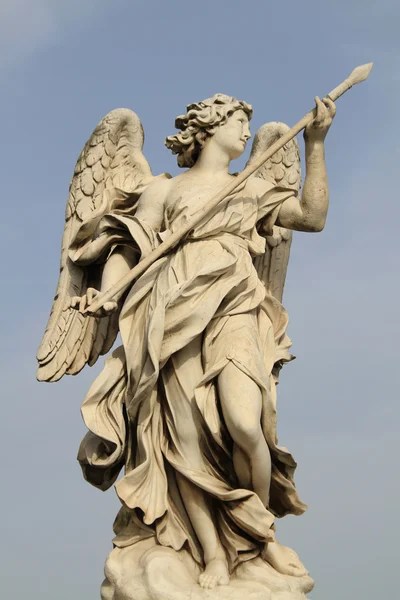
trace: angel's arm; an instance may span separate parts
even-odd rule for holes
[[[324,152],[324,140],[335,113],[335,107],[332,101],[325,99],[322,103],[318,98],[317,103],[317,115],[313,122],[306,128],[305,137],[306,173],[301,200],[293,196],[282,203],[277,219],[276,224],[289,229],[310,232],[319,232],[324,228],[328,210],[329,200],[329,195]]]
[[[168,180],[164,179],[156,180],[148,186],[141,196],[138,205],[135,218],[157,232],[161,230],[164,219],[164,208],[168,185]],[[104,266],[101,281],[100,293],[102,294],[106,292],[117,283],[137,264],[138,258],[138,254],[136,250],[128,246],[117,246],[107,260]],[[77,308],[79,302],[79,310],[83,311],[89,307],[99,292],[99,291],[93,288],[89,288],[86,295],[81,298],[75,297],[72,301],[71,305]],[[105,303],[96,316],[105,316],[117,310],[118,306],[118,302],[125,292],[121,292],[119,295],[115,296],[113,301]]]
[[[101,282],[101,294],[107,291],[114,285],[128,272],[137,264],[137,252],[133,248],[126,246],[118,246],[112,253],[105,264],[103,270]]]
[[[164,219],[164,212],[165,202],[168,192],[170,184],[170,179],[162,177],[162,178],[154,180],[146,189],[140,197],[136,214],[137,219],[145,223],[158,233],[161,230]]]
[[[324,228],[329,204],[329,196],[328,185],[324,155],[324,146],[323,142],[306,141],[306,146],[305,150],[306,158],[306,174],[301,201],[297,196],[292,196],[282,203],[277,219],[276,224],[285,228],[294,230],[310,232],[320,232]]]
[[[82,296],[76,296],[72,297],[70,305],[71,307],[83,312],[89,307],[99,293],[105,293],[136,265],[137,261],[137,253],[135,249],[128,246],[117,246],[112,252],[104,265],[101,277],[101,281],[100,290],[92,287],[88,287],[86,293]],[[118,309],[118,302],[123,294],[121,293],[111,301],[105,303],[103,307],[94,314],[89,309],[88,314],[99,317],[104,317],[114,312]]]
[[[164,218],[164,205],[168,180],[163,179],[161,180],[156,180],[149,185],[142,194],[140,198],[135,216],[137,220],[147,225],[156,232],[160,231]],[[138,253],[135,249],[128,246],[117,246],[107,260],[103,269],[101,285],[101,293],[106,292],[115,284],[130,270],[137,264]]]
[[[166,193],[166,180],[156,180],[144,191],[140,198],[135,217],[140,221],[144,222],[155,231],[160,231],[164,218],[164,204]],[[101,285],[101,294],[107,291],[114,285],[137,264],[138,255],[134,248],[126,246],[118,246],[107,260],[103,270]]]

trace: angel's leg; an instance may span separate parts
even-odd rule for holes
[[[183,476],[178,473],[177,480],[180,491],[185,507],[194,530],[202,547],[205,566],[205,571],[199,576],[199,584],[205,588],[212,588],[218,585],[225,585],[229,583],[229,573],[225,551],[220,542],[218,534],[213,521],[212,508],[204,493],[201,489],[194,485]]]
[[[180,451],[191,468],[200,471],[205,471],[204,459],[200,449],[199,428],[199,415],[194,396],[196,386],[203,376],[203,372],[201,360],[201,338],[197,337],[193,342],[172,356],[173,374],[168,383],[170,387],[168,397],[170,408],[173,413],[173,425]],[[212,503],[210,498],[206,497],[205,493],[182,474],[176,472],[176,478],[185,507],[194,530],[202,547],[205,565],[205,571],[200,575],[199,582],[202,587],[209,588],[219,585],[226,585],[229,581],[229,574],[225,551],[220,541],[213,517]],[[176,381],[178,387],[173,388],[173,377]]]
[[[257,384],[247,375],[240,370],[233,362],[229,362],[219,375],[218,386],[221,405],[226,425],[235,444],[239,448],[234,455],[234,465],[241,485],[254,490],[258,495],[266,507],[268,507],[271,478],[271,458],[268,446],[265,440],[260,423],[262,402],[261,392]],[[276,542],[266,543],[261,556],[278,571],[284,574],[295,576],[302,576],[307,573],[298,556],[293,550]],[[246,482],[246,468],[248,468],[249,475]],[[250,477],[250,486],[248,481]]]
[[[235,472],[239,481],[239,483],[242,488],[252,490],[251,470],[251,466],[247,454],[243,451],[239,445],[235,443],[233,447],[233,461]]]
[[[262,395],[259,386],[247,375],[236,366],[233,362],[229,362],[223,369],[218,378],[218,391],[225,423],[234,442],[239,447],[246,457],[250,468],[250,474],[251,487],[258,495],[267,508],[269,504],[269,499],[271,476],[271,456],[261,426]],[[236,451],[235,467],[239,466],[238,478],[243,478],[245,467],[240,451]]]

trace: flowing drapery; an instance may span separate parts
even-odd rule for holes
[[[276,424],[275,365],[291,360],[289,339],[286,334],[287,315],[282,305],[267,293],[253,266],[252,256],[265,252],[265,241],[257,232],[257,223],[262,219],[273,225],[281,204],[294,192],[276,188],[264,182],[263,194],[249,180],[225,200],[171,253],[155,262],[133,286],[124,302],[120,317],[120,329],[123,345],[114,352],[90,390],[82,406],[82,414],[89,431],[82,443],[78,455],[85,477],[95,486],[106,489],[115,482],[122,467],[126,471],[115,487],[124,507],[116,521],[116,545],[128,545],[148,535],[156,535],[159,543],[177,550],[187,544],[194,558],[201,561],[201,554],[174,477],[179,473],[204,491],[213,501],[217,529],[231,564],[257,554],[261,544],[270,539],[274,516],[303,513],[305,506],[298,498],[293,479],[296,464],[289,451],[277,445]],[[272,476],[269,508],[265,508],[256,494],[239,486],[232,464],[232,442],[221,417],[216,383],[219,374],[230,361],[258,384],[262,394],[262,428],[272,456]],[[73,260],[90,263],[121,242],[132,245],[143,255],[147,255],[160,241],[160,236],[133,215],[114,210],[99,220],[96,241],[85,240],[83,235],[71,254]],[[176,428],[183,402],[196,405],[192,414],[198,434],[197,440],[204,460],[204,468],[195,468],[186,457]],[[201,208],[201,200],[196,195],[184,194],[165,214],[166,231],[175,231]],[[194,381],[187,364],[188,360],[197,360],[203,376]],[[184,356],[194,344],[201,349],[196,356]]]

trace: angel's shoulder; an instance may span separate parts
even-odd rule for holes
[[[169,180],[169,184],[166,195],[165,202],[167,209],[174,205],[177,200],[189,190],[193,188],[194,183],[189,171],[186,171],[173,177]]]
[[[156,204],[159,205],[163,205],[170,191],[171,187],[171,177],[168,173],[164,173],[160,175],[153,177],[150,183],[148,183],[140,197],[139,206],[146,205],[151,201],[152,205]]]
[[[163,174],[153,177],[152,181],[149,184],[146,189],[147,194],[163,196],[168,194],[168,193],[171,188],[172,176],[168,173],[163,173]]]
[[[153,178],[147,185],[141,194],[136,212],[137,217],[150,223],[150,221],[155,228],[155,223],[158,223],[159,215],[162,215],[170,189],[171,176],[168,174],[163,174]]]

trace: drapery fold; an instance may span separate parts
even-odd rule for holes
[[[82,414],[89,431],[81,445],[78,456],[86,479],[102,490],[114,484],[122,467],[126,470],[115,488],[124,507],[116,523],[115,545],[127,545],[153,533],[160,544],[178,549],[187,544],[195,560],[201,560],[201,553],[176,482],[177,473],[205,492],[213,503],[217,529],[231,564],[255,556],[263,543],[273,538],[272,525],[275,518],[289,513],[301,514],[307,507],[299,500],[293,479],[296,463],[287,449],[277,445],[276,418],[275,366],[291,360],[290,341],[286,334],[287,314],[280,302],[265,292],[252,263],[252,255],[265,252],[265,240],[258,235],[256,225],[259,219],[269,219],[272,227],[281,203],[294,192],[271,187],[259,198],[248,184],[240,187],[173,252],[155,262],[131,288],[120,313],[120,331],[123,345],[112,354],[83,403]],[[253,491],[240,488],[232,463],[232,441],[221,417],[216,383],[219,374],[230,361],[255,382],[262,393],[262,428],[272,456],[272,475],[270,505],[267,509]],[[76,261],[97,261],[116,244],[130,244],[145,256],[161,241],[160,235],[134,216],[125,214],[106,214],[98,221],[98,238],[93,241],[81,237],[70,256]],[[196,407],[193,414],[204,464],[200,470],[189,463],[177,433],[180,403],[194,403]],[[193,197],[184,196],[167,211],[164,222],[172,232],[199,209]],[[196,359],[203,375],[192,387],[185,385],[185,361],[178,363],[173,359],[196,342],[200,350]]]

